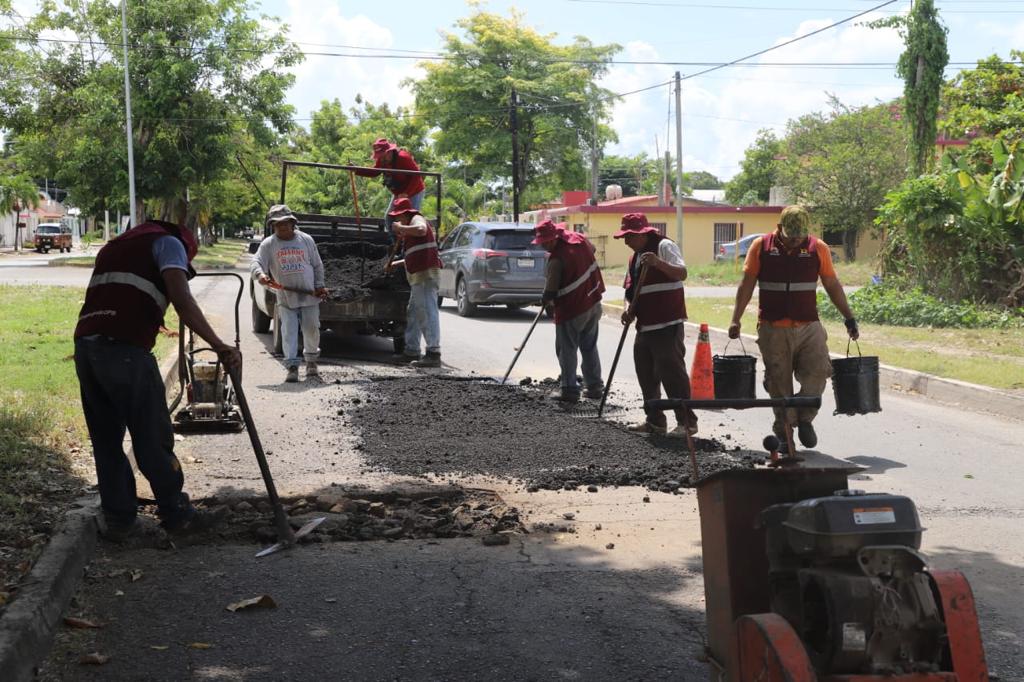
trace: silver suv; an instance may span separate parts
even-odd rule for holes
[[[531,244],[534,234],[531,224],[466,222],[449,232],[439,245],[442,268],[440,276],[439,305],[444,298],[455,299],[459,316],[472,316],[481,305],[506,305],[510,310],[539,303],[545,286],[546,253],[540,246]]]

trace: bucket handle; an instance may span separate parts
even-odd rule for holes
[[[859,341],[855,341],[852,339],[848,339],[846,355],[848,359],[850,355],[850,346],[851,342],[856,344],[857,351],[859,357],[863,357],[861,351],[859,347]]]
[[[742,352],[744,356],[749,356],[746,350],[742,340],[742,335],[738,339],[740,343]],[[728,348],[731,343],[732,339],[730,338],[727,342],[726,346],[723,352],[724,356],[728,354]]]

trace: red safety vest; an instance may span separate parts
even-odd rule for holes
[[[595,259],[593,249],[584,236],[576,233],[565,233],[559,237],[550,257],[559,259],[563,265],[560,284],[554,303],[554,319],[556,324],[570,320],[589,310],[601,300],[605,288],[600,270]]]
[[[404,256],[406,273],[413,274],[433,268],[442,268],[439,256],[437,243],[432,229],[428,223],[425,235],[418,237],[408,236],[404,238]]]
[[[761,320],[774,321],[787,318],[796,321],[809,322],[818,320],[816,290],[820,272],[820,258],[817,251],[819,240],[813,236],[809,236],[795,249],[789,251],[778,241],[775,232],[763,236],[758,277],[759,291],[759,316]]]
[[[75,338],[94,335],[103,335],[148,349],[153,347],[168,304],[164,282],[152,253],[152,245],[158,238],[176,234],[176,226],[158,221],[151,221],[134,228],[109,242],[99,251],[74,334]]]
[[[687,318],[683,281],[668,276],[656,268],[648,267],[645,280],[640,291],[641,298],[634,307],[637,320],[637,332],[652,331],[683,323]],[[634,253],[630,260],[624,287],[629,291],[633,286],[632,275],[639,253]],[[657,245],[667,237],[659,236],[652,251],[657,253]]]

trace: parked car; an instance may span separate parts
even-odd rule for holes
[[[35,251],[42,253],[46,253],[53,248],[57,248],[61,252],[70,252],[72,247],[72,234],[70,228],[57,223],[44,223],[37,226],[34,236]]]
[[[439,245],[442,268],[440,275],[439,304],[446,298],[455,299],[459,316],[473,316],[478,306],[506,305],[511,310],[540,302],[545,285],[546,253],[540,246],[530,244],[534,236],[533,226],[528,224],[468,222],[460,225],[449,233]]]
[[[715,261],[731,261],[737,258],[736,251],[738,243],[739,245],[739,252],[738,259],[744,259],[752,242],[763,234],[752,234],[744,237],[737,241],[724,243],[719,246],[719,251],[715,255]]]

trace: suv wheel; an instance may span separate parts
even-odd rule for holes
[[[460,278],[457,283],[456,288],[456,297],[457,309],[459,316],[466,317],[472,317],[476,312],[476,305],[469,300],[467,284],[464,278]]]
[[[252,301],[252,328],[253,332],[262,334],[270,331],[272,319],[260,310],[254,298]]]

